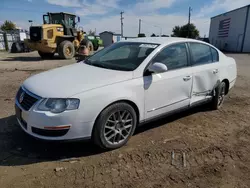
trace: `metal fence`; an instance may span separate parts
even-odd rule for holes
[[[4,32],[0,31],[0,50],[4,50],[8,51],[10,50],[13,43],[14,42],[20,41],[20,37],[19,32]]]

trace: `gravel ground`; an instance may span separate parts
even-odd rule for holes
[[[138,128],[135,134],[126,146],[114,151],[106,152],[101,151],[89,142],[61,143],[50,143],[35,140],[24,133],[18,126],[14,116],[14,97],[19,86],[29,76],[48,69],[74,63],[74,60],[60,60],[56,57],[52,60],[41,61],[35,52],[24,54],[9,54],[0,52],[0,188],[11,187],[87,187],[170,187],[177,188],[181,187],[228,188],[250,187],[250,127],[249,123],[250,109],[250,56],[246,54],[228,54],[236,59],[238,66],[238,78],[235,86],[228,96],[222,109],[218,111],[211,111],[205,106],[197,108],[157,121],[150,123]]]

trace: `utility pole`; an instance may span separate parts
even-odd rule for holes
[[[124,17],[123,16],[124,12],[122,12],[124,11],[120,12],[121,18],[120,17],[121,21],[121,35],[123,38],[123,21]]]
[[[143,20],[139,19],[139,35],[141,32],[141,21]]]
[[[189,7],[189,11],[188,22],[188,39],[190,36],[190,25],[191,13],[192,9],[193,8]]]

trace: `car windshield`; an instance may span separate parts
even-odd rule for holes
[[[136,69],[143,61],[159,44],[146,43],[130,42],[118,42],[120,43],[115,43],[108,47],[107,47],[91,56],[85,60],[85,63],[91,65],[104,68],[109,69],[124,71],[132,71]]]

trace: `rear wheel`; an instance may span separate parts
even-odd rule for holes
[[[94,51],[94,47],[92,42],[88,40],[84,39],[83,39],[80,44],[81,45],[82,45],[86,46],[89,50],[89,52],[93,52]]]
[[[52,59],[54,55],[54,53],[46,53],[39,51],[38,52],[38,53],[42,59]]]
[[[220,109],[222,106],[225,99],[226,92],[227,86],[225,82],[222,82],[216,87],[215,92],[215,96],[214,96],[212,101],[211,104],[211,108],[214,110]]]
[[[94,47],[94,51],[97,51],[99,47],[99,45],[97,43]]]
[[[115,149],[120,147],[126,144],[129,139],[133,134],[137,123],[137,116],[135,110],[129,104],[125,103],[115,103],[104,110],[102,111],[97,120],[94,127],[92,138],[96,144],[100,147],[104,149]]]
[[[75,55],[75,48],[72,42],[68,41],[64,41],[60,43],[58,49],[59,57],[63,59],[70,59],[74,57]]]

